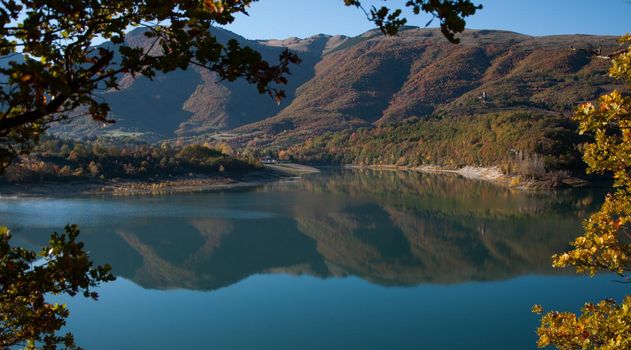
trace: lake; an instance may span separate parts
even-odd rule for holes
[[[15,243],[35,249],[42,245],[53,230],[60,231],[67,222],[80,224],[82,238],[95,261],[110,263],[119,279],[99,288],[100,301],[62,297],[72,311],[67,328],[75,334],[78,344],[88,350],[116,349],[535,349],[537,317],[529,311],[536,302],[548,309],[576,311],[584,302],[613,297],[620,300],[627,290],[611,274],[590,278],[565,270],[551,269],[550,255],[568,249],[568,242],[581,231],[581,220],[598,208],[604,194],[603,189],[578,189],[544,193],[514,191],[483,182],[451,176],[398,172],[331,169],[296,181],[284,181],[247,189],[217,192],[122,198],[97,197],[0,200],[0,221],[13,229]]]

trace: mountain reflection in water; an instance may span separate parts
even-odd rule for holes
[[[66,222],[79,223],[82,230],[81,236],[97,263],[109,262],[114,268],[115,273],[146,288],[212,290],[228,286],[255,274],[267,273],[306,274],[323,278],[352,275],[382,285],[414,285],[426,283],[445,284],[506,279],[522,275],[565,273],[551,268],[550,256],[567,248],[567,243],[581,231],[580,220],[596,210],[604,193],[595,189],[578,189],[547,193],[534,193],[509,190],[488,183],[468,180],[453,176],[383,171],[330,170],[298,181],[275,183],[248,190],[150,197],[31,200],[4,201],[0,205],[0,220],[14,228],[16,240],[30,247],[41,246],[53,229],[59,231]]]

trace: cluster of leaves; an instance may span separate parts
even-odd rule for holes
[[[290,148],[287,152],[297,160],[316,163],[334,163],[368,165],[382,164],[406,166],[435,165],[448,167],[477,166],[500,166],[507,173],[525,175],[533,177],[542,176],[550,171],[565,170],[579,173],[583,169],[578,148],[584,137],[576,135],[576,124],[566,117],[516,112],[502,112],[504,113],[481,115],[470,117],[452,117],[412,120],[398,124],[369,129],[360,129],[356,131],[330,134],[311,139],[304,143]]]
[[[452,43],[460,43],[455,34],[464,31],[466,22],[464,18],[475,14],[476,11],[482,9],[482,5],[476,5],[469,0],[407,0],[405,6],[410,8],[414,14],[418,15],[422,11],[430,14],[434,17],[426,25],[430,25],[434,19],[438,18],[440,22],[440,29],[444,36]],[[397,33],[399,29],[407,23],[407,19],[403,18],[401,9],[391,9],[385,6],[378,7],[372,6],[369,11],[363,7],[360,0],[343,0],[347,6],[355,6],[363,9],[369,20],[375,23],[385,35],[393,35]]]
[[[46,349],[55,349],[59,343],[68,349],[77,349],[72,334],[58,335],[57,333],[64,325],[69,312],[65,305],[47,303],[46,298],[50,295],[68,294],[72,296],[80,294],[87,298],[98,299],[98,294],[92,290],[100,283],[115,280],[108,265],[94,267],[82,243],[76,241],[79,232],[77,225],[65,227],[65,233],[52,235],[48,246],[43,248],[39,254],[22,248],[10,246],[11,235],[8,229],[0,227],[0,348],[5,349],[22,346],[30,350],[40,346]]]
[[[24,157],[7,168],[3,176],[5,181],[16,183],[47,181],[64,181],[70,179],[138,179],[161,178],[195,175],[216,176],[224,174],[237,175],[259,169],[261,165],[253,158],[237,158],[229,154],[230,149],[217,150],[208,145],[191,145],[181,148],[168,145],[154,146],[143,144],[116,144],[105,141],[98,141],[90,143],[69,141],[52,138],[48,138],[40,143],[28,157]]]
[[[588,171],[601,173],[613,172],[615,192],[608,195],[601,209],[590,217],[584,224],[585,232],[571,243],[573,247],[571,251],[553,256],[553,265],[557,267],[573,266],[578,272],[593,275],[600,270],[609,270],[618,274],[623,278],[628,278],[627,274],[631,269],[631,165],[631,97],[624,96],[616,90],[602,96],[596,104],[587,103],[580,106],[576,115],[581,133],[589,133],[594,135],[594,142],[587,145],[584,151],[584,158],[588,166]],[[627,297],[619,303],[610,299],[596,304],[586,304],[580,316],[567,312],[549,312],[543,316],[538,330],[540,347],[553,345],[561,349],[627,349],[631,347],[631,295]],[[631,36],[626,35],[620,42],[628,49],[613,57],[610,75],[631,85]],[[541,314],[542,308],[536,305],[533,311]]]

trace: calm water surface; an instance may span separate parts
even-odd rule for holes
[[[590,279],[550,268],[550,256],[567,248],[567,244],[580,230],[580,220],[598,208],[603,191],[586,189],[548,193],[514,192],[488,184],[454,177],[390,172],[329,171],[297,181],[277,183],[246,190],[151,197],[118,198],[0,199],[0,222],[12,227],[16,242],[32,248],[40,247],[52,230],[61,230],[66,223],[80,223],[83,239],[97,263],[110,262],[119,279],[100,288],[100,301],[64,298],[72,312],[67,326],[86,350],[115,349],[534,349],[537,317],[528,310],[537,302],[549,309],[575,310],[584,302],[610,297],[621,298],[626,290],[609,275]]]

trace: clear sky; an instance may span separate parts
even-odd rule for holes
[[[481,3],[485,8],[467,20],[467,27],[474,29],[502,29],[532,35],[571,34],[599,34],[620,35],[631,31],[631,0],[474,0],[475,3]],[[303,38],[319,33],[332,34],[357,35],[374,28],[359,9],[343,6],[343,0],[261,0],[252,5],[249,11],[250,16],[239,16],[235,22],[226,28],[250,39],[286,38],[294,36]],[[402,8],[406,0],[364,0],[365,6],[386,4],[390,7]],[[430,17],[426,15],[415,16],[408,13],[408,24],[424,27]]]

